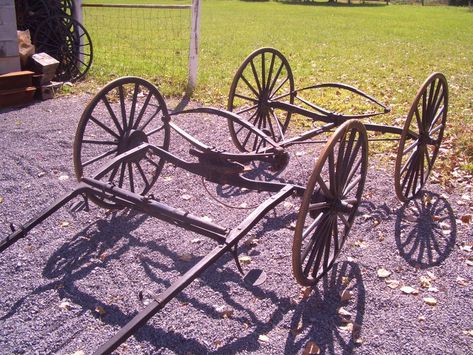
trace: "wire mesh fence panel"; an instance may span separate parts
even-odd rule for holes
[[[191,6],[149,6],[129,5],[123,6],[111,5],[83,4],[83,21],[93,41],[94,53],[94,65],[91,70],[91,74],[98,82],[105,82],[117,77],[130,75],[143,77],[158,84],[161,90],[168,94],[175,94],[182,93],[185,89],[187,81],[191,19]]]

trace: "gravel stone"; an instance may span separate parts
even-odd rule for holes
[[[251,286],[245,283],[229,253],[222,257],[117,350],[121,354],[248,354],[301,354],[309,340],[315,342],[324,353],[351,353],[370,354],[393,353],[471,353],[473,338],[464,332],[473,329],[472,310],[473,273],[465,261],[473,259],[472,252],[461,250],[461,246],[473,244],[473,225],[459,222],[462,215],[472,212],[472,203],[461,198],[464,193],[471,197],[471,188],[443,190],[439,185],[427,184],[425,192],[432,197],[432,204],[426,206],[419,198],[403,206],[395,197],[392,174],[393,162],[380,163],[382,156],[372,155],[363,202],[347,242],[335,266],[307,298],[302,298],[301,288],[293,278],[291,268],[292,223],[297,218],[298,198],[287,199],[293,206],[281,204],[260,221],[248,236],[257,240],[257,246],[240,245],[239,254],[251,256],[251,263],[243,266],[244,270],[261,269],[267,273],[267,280],[260,286]],[[61,209],[0,255],[0,354],[72,354],[78,351],[90,354],[119,330],[141,309],[214,247],[215,243],[193,233],[130,210],[107,211],[92,205],[90,211],[73,213],[66,208]],[[90,95],[61,97],[22,108],[0,111],[0,197],[0,236],[8,235],[8,222],[23,223],[46,207],[48,203],[74,188],[75,180],[72,162],[72,145],[76,127]],[[220,206],[205,190],[200,178],[167,164],[152,191],[161,202],[185,209],[199,216],[207,216],[220,225],[235,227],[251,211]],[[176,123],[206,143],[234,151],[224,119],[176,116]],[[278,179],[303,183],[309,178],[318,150],[309,144],[301,156],[295,156],[300,147],[290,150],[291,163]],[[212,195],[234,206],[255,206],[269,197],[269,193],[259,193],[205,183]],[[171,134],[171,152],[191,161],[186,142],[176,134]],[[389,278],[400,281],[400,287],[392,289],[376,273],[381,266],[392,273]],[[420,279],[430,271],[437,277],[430,282],[439,291],[435,293],[420,287]],[[340,306],[351,313],[352,330],[347,330],[338,313]],[[406,284],[419,290],[419,295],[405,295],[399,289]],[[352,298],[342,303],[340,294],[346,287],[353,292]],[[431,218],[439,215],[449,227],[443,229]],[[423,297],[434,297],[438,302],[436,306],[425,305]],[[219,307],[232,310],[231,317],[222,317]],[[463,277],[467,283],[464,287],[456,282],[457,277]],[[180,258],[185,253],[193,255],[189,262]],[[260,335],[267,335],[269,342],[258,341]],[[192,196],[187,200],[181,199],[183,194]],[[68,302],[69,307],[60,307],[62,302]]]

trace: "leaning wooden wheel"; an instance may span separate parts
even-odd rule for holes
[[[283,110],[275,109],[270,106],[270,101],[283,101],[293,104],[294,81],[291,69],[287,60],[278,50],[271,48],[262,48],[255,51],[248,56],[238,70],[233,80],[230,90],[228,104],[228,110],[236,113],[272,138],[276,142],[282,141],[290,121],[291,113]],[[256,151],[266,146],[266,142],[253,132],[229,119],[228,123],[230,134],[235,145],[241,152]]]
[[[394,177],[396,194],[399,199],[404,202],[416,196],[425,184],[437,157],[442,140],[446,124],[448,104],[448,86],[445,76],[440,73],[432,73],[420,88],[410,108],[401,136],[396,160]]]
[[[298,215],[292,249],[292,261],[293,273],[297,281],[303,286],[312,286],[331,269],[343,246],[353,223],[355,215],[361,201],[367,171],[368,153],[368,142],[366,129],[360,121],[350,120],[339,127],[324,147],[314,167],[306,188]]]
[[[79,22],[68,16],[59,15],[50,17],[42,22],[38,27],[34,36],[34,43],[38,52],[45,52],[59,61],[59,65],[56,71],[55,79],[62,81],[77,81],[83,79],[90,68],[93,60],[93,50],[92,41],[87,31]]]
[[[167,150],[169,148],[170,136],[169,117],[164,99],[153,84],[136,77],[124,77],[111,82],[100,91],[87,106],[80,120],[76,134],[73,149],[74,170],[79,181],[83,176],[92,177],[97,170],[116,156],[145,143],[149,143]],[[114,167],[103,179],[108,181],[119,187],[144,195],[150,190],[157,179],[164,165],[164,160],[153,154],[146,153],[124,161]],[[91,200],[103,208],[119,208],[114,202],[90,196]]]

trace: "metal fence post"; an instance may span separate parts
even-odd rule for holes
[[[198,63],[199,42],[200,30],[201,0],[192,0],[192,7],[191,30],[190,40],[189,59],[188,82],[186,93],[190,96],[195,88],[197,83]]]

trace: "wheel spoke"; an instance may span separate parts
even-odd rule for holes
[[[118,151],[118,148],[108,151],[87,161],[82,164],[82,167],[85,167],[106,157],[115,153]]]
[[[133,123],[136,107],[138,91],[139,86],[137,82],[136,84],[135,82],[133,95],[132,102],[132,107],[131,107],[129,120],[128,127],[133,127]]]
[[[258,104],[251,106],[247,108],[237,111],[235,112],[238,114],[242,114],[255,109],[258,107]],[[237,96],[237,94],[234,95]],[[252,98],[251,100],[253,100]]]
[[[104,141],[92,140],[88,140],[84,139],[82,142],[86,144],[101,145],[105,145],[109,146],[118,145],[118,143],[114,141]]]
[[[157,107],[157,108],[156,112],[152,115],[151,116],[140,128],[141,132],[142,130],[143,132],[148,125],[158,114],[161,110],[161,107]]]
[[[273,70],[274,68],[274,64],[276,56],[273,52],[272,56],[268,73],[268,78],[267,80],[265,89],[269,89],[269,86],[271,82]]]
[[[135,164],[140,175],[142,179],[145,184],[146,187],[149,187],[150,185],[150,184],[139,162],[135,162]]]
[[[321,176],[319,174],[316,179],[320,186],[323,192],[327,197],[332,198],[334,197],[324,181],[323,180]]]
[[[411,163],[417,151],[418,150],[414,150],[404,164],[400,171],[400,174],[398,175],[402,176],[407,168]]]
[[[118,88],[119,94],[120,103],[123,126],[125,131],[127,130],[127,126],[126,107],[124,94],[124,90],[122,85],[121,84]]]
[[[241,94],[237,94],[237,93],[233,96],[238,97],[245,100],[250,101],[256,104],[259,102],[258,100]],[[257,105],[253,106],[255,107],[259,106]],[[239,111],[238,113],[240,113]]]
[[[118,135],[113,131],[101,122],[91,115],[90,114],[89,119],[101,128],[114,137],[118,139],[120,138],[119,135]]]
[[[320,213],[312,222],[302,234],[302,240],[305,240],[310,233],[318,226],[325,215],[324,213]]]
[[[330,204],[326,202],[320,202],[316,203],[310,204],[308,208],[310,212],[311,211],[318,210],[328,208],[330,207]]]
[[[164,128],[165,130],[166,125],[164,124],[156,128],[151,130],[147,133],[145,133],[148,137],[163,130]]]
[[[324,255],[325,249],[327,242],[330,238],[330,232],[332,228],[332,220],[330,215],[329,215],[325,224],[324,225],[324,230],[322,235],[321,236],[321,245],[318,246],[317,251],[317,256],[313,264],[311,276],[314,278],[318,277],[317,276],[317,271],[319,270],[323,255]]]
[[[351,228],[351,224],[349,222],[343,215],[344,214],[338,213],[337,214],[337,215],[345,226],[345,230],[347,231]],[[347,232],[343,233],[346,234],[346,233]]]
[[[328,165],[329,181],[330,187],[329,185],[330,191],[331,191],[333,196],[337,196],[338,194],[338,187],[335,180],[336,177],[334,157],[334,150],[329,151],[328,160]]]
[[[129,162],[127,163],[128,167],[128,173],[129,177],[130,189],[131,192],[135,192],[134,185],[133,173],[132,162]]]
[[[281,121],[280,123],[279,119],[274,112],[273,109],[270,108],[269,112],[270,112],[273,117],[273,118],[275,122],[281,138],[281,140],[283,140],[285,139],[283,127],[281,125]]]
[[[259,94],[250,82],[246,79],[246,78],[242,73],[241,78],[243,81],[254,94],[257,98],[259,98]]]
[[[419,143],[419,140],[415,140],[409,147],[404,150],[402,154],[405,155],[414,149],[414,148],[418,147]]]
[[[272,93],[270,97],[271,100],[275,94],[278,93],[278,92],[281,88],[289,79],[289,77],[286,77],[278,86]]]
[[[274,86],[275,86],[281,72],[283,68],[284,64],[285,63],[281,62],[274,78],[269,88],[268,92],[271,94],[270,97],[271,98],[274,96],[273,91]]]
[[[359,175],[345,188],[343,192],[343,196],[345,196],[349,194],[352,190],[361,180],[362,176],[360,175]]]
[[[341,186],[345,186],[344,190],[343,188],[342,196],[346,196],[348,193],[348,189],[346,186],[346,184],[350,182],[353,177],[362,163],[363,162],[363,158],[361,155],[358,160],[355,163],[350,169],[351,169],[349,173],[349,174],[343,182],[342,180]]]
[[[266,81],[265,61],[265,57],[264,52],[261,54],[262,58],[261,62],[262,68],[262,92],[265,89],[266,85],[265,81]]]
[[[257,71],[254,64],[253,60],[251,60],[250,63],[251,68],[257,85],[258,91],[258,97],[260,96],[262,92],[262,88],[259,80]]]
[[[133,129],[137,129],[147,108],[152,97],[153,96],[151,92],[148,92],[148,94],[138,116],[135,121],[134,125],[133,126],[132,125]]]
[[[102,101],[105,105],[109,113],[109,114],[118,130],[121,136],[123,134],[123,130],[109,102],[107,97],[104,94],[102,97]]]
[[[126,165],[125,163],[121,163],[121,167],[119,179],[118,186],[121,188],[123,185],[125,175]]]

